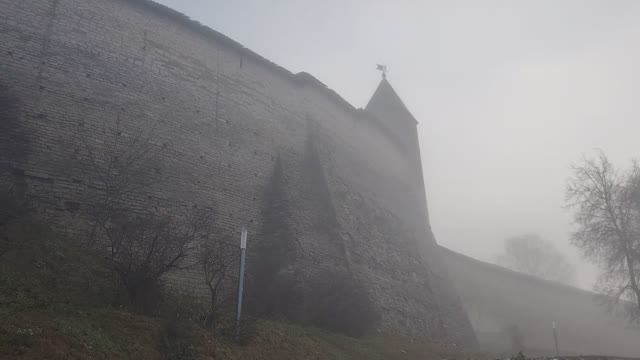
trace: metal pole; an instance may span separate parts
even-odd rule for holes
[[[238,287],[237,301],[236,322],[236,340],[239,341],[240,339],[240,320],[241,316],[243,295],[244,277],[245,260],[245,256],[247,237],[247,230],[244,226],[241,231],[240,254],[239,278]]]
[[[557,333],[556,328],[556,322],[554,321],[553,320],[552,324],[554,341],[555,343],[556,356],[560,356],[559,350]]]

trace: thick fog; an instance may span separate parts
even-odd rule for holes
[[[571,216],[562,207],[570,163],[600,147],[619,166],[627,165],[631,158],[640,155],[640,108],[637,100],[640,77],[640,2],[628,1],[444,1],[385,1],[355,0],[305,1],[283,0],[259,1],[159,0],[222,33],[289,70],[309,72],[358,107],[365,106],[380,78],[375,69],[377,63],[389,65],[389,80],[420,123],[419,130],[432,227],[440,244],[482,260],[492,261],[500,251],[505,237],[534,232],[557,245],[579,264],[579,280],[582,287],[591,288],[596,273],[568,243]]]

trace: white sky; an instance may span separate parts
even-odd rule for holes
[[[308,71],[357,107],[364,107],[380,79],[374,64],[383,63],[390,67],[389,80],[420,123],[419,130],[432,227],[440,244],[482,260],[493,261],[506,237],[534,232],[555,243],[579,264],[580,286],[590,288],[594,278],[594,268],[579,260],[578,252],[569,245],[570,214],[562,209],[568,166],[596,148],[602,148],[617,165],[624,166],[640,153],[640,1],[537,0],[521,1],[410,1],[336,0],[314,1],[278,0],[163,0],[159,1],[196,19],[293,72]]]

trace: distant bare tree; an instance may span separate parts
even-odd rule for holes
[[[544,240],[537,235],[533,234],[528,234],[509,238],[504,240],[504,253],[497,257],[497,262],[501,265],[513,270],[529,274],[543,279],[555,281],[571,285],[575,283],[575,268],[561,252],[552,244]]]
[[[572,167],[573,175],[569,180],[566,192],[567,205],[574,210],[574,218],[577,228],[572,237],[572,243],[583,251],[584,255],[598,264],[602,272],[598,280],[596,290],[607,295],[616,303],[625,307],[632,319],[640,320],[640,167],[636,160],[632,162],[630,170],[619,172],[601,150],[595,158],[585,159],[580,163]]]
[[[236,263],[238,247],[233,245],[229,238],[221,237],[213,239],[208,239],[202,248],[200,255],[200,261],[204,275],[204,280],[209,290],[210,300],[209,313],[206,318],[205,325],[209,328],[213,328],[217,319],[218,312],[222,302],[222,295],[224,292],[223,286],[231,271]]]

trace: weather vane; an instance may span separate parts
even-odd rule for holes
[[[386,79],[386,75],[388,71],[388,67],[385,65],[377,64],[377,68],[376,69],[382,72],[382,78],[385,79]]]

